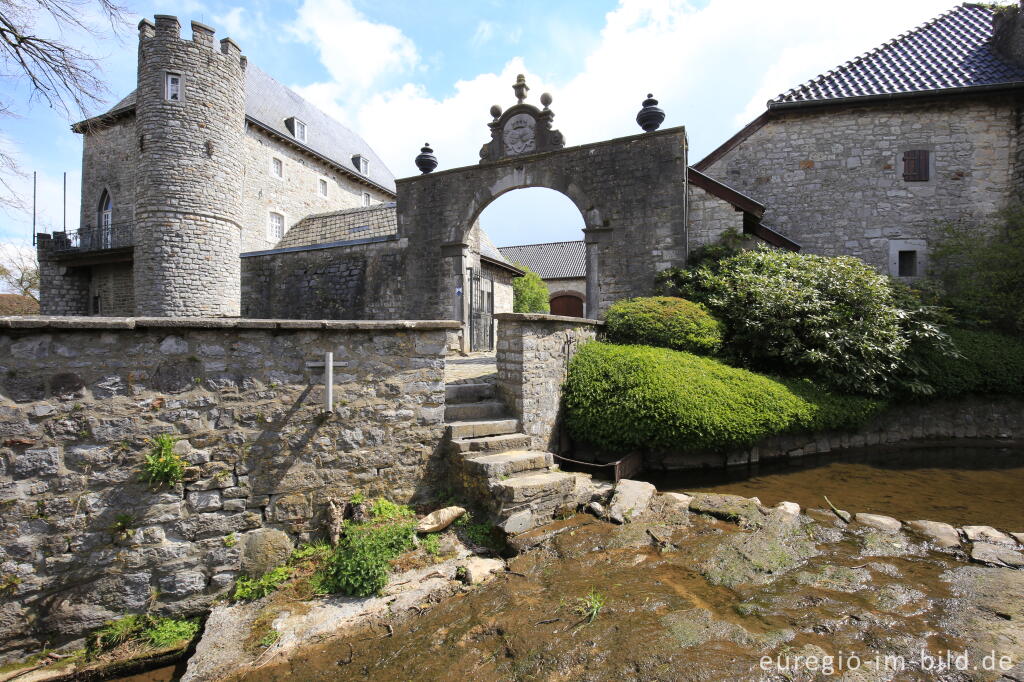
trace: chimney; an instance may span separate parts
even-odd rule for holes
[[[997,56],[1006,61],[1024,67],[1024,0],[1020,0],[1020,4],[1016,7],[1011,5],[997,10],[993,17],[993,49]]]

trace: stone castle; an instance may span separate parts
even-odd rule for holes
[[[985,221],[1024,193],[1024,25],[1022,9],[963,4],[891,42],[770,101],[766,112],[692,167],[688,163],[685,129],[672,128],[580,147],[565,147],[546,93],[539,108],[525,102],[526,82],[515,84],[517,103],[506,111],[495,105],[480,165],[396,180],[364,141],[250,64],[228,37],[215,48],[212,28],[192,22],[192,40],[183,40],[175,16],[140,22],[138,89],[109,111],[73,127],[84,136],[82,227],[77,233],[41,236],[42,313],[62,315],[227,316],[322,319],[457,319],[475,348],[493,344],[493,315],[511,309],[510,280],[521,273],[506,257],[534,259],[551,273],[552,297],[559,311],[595,317],[618,297],[649,294],[657,270],[685,264],[688,252],[733,230],[781,247],[831,255],[853,254],[897,278],[917,278],[926,270],[929,240],[935,223],[962,219]],[[559,190],[575,202],[585,219],[585,240],[555,248],[495,248],[475,220],[490,201],[513,188],[540,186]]]

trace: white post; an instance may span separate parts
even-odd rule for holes
[[[324,365],[325,399],[325,411],[328,413],[333,413],[333,352],[325,352]]]

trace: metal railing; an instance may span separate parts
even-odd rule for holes
[[[52,235],[50,249],[55,252],[66,252],[70,251],[89,252],[127,247],[133,245],[133,222],[123,222],[100,227],[84,228],[71,232],[57,232]]]

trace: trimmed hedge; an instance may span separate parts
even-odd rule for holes
[[[707,312],[706,308],[701,304],[674,297],[648,297],[623,300],[615,303],[607,310],[605,334],[610,342],[620,344],[635,344],[661,347],[701,354],[714,354],[720,349],[722,342],[722,324]]]
[[[886,405],[878,399],[830,394],[803,380],[780,380],[725,365],[715,360],[668,349],[591,342],[581,347],[571,362],[564,389],[565,421],[572,437],[607,451],[721,449],[749,446],[766,437],[783,432],[858,428]]]
[[[963,357],[957,358],[934,356],[927,358],[923,363],[935,392],[935,397],[954,397],[972,394],[1024,395],[1024,344],[1021,340],[993,332],[962,329],[948,329],[948,333],[956,349]]]

